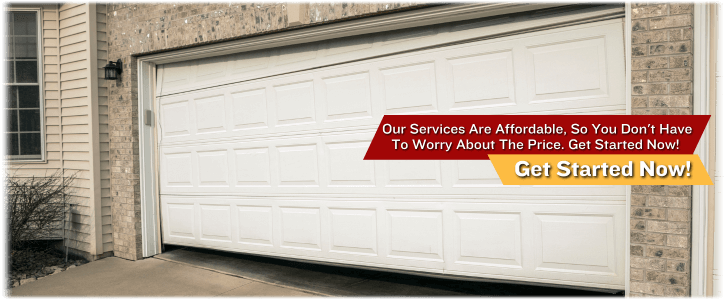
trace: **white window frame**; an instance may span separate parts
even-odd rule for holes
[[[5,7],[4,15],[9,12],[36,12],[37,40],[37,63],[37,67],[39,95],[40,125],[40,141],[41,145],[40,158],[33,158],[23,159],[20,154],[16,156],[6,155],[3,157],[7,164],[26,163],[45,163],[47,158],[46,151],[45,109],[44,92],[43,54],[42,21],[42,12],[41,8],[19,8]],[[12,85],[4,82],[5,89],[2,93],[7,93],[7,88]],[[7,24],[8,20],[4,20],[4,24]],[[10,34],[6,32],[5,36]],[[3,30],[7,30],[7,27]],[[14,159],[13,157],[19,157]]]

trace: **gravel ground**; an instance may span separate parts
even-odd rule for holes
[[[57,274],[70,268],[72,268],[88,262],[83,259],[70,258],[66,264],[64,253],[46,244],[40,245],[33,245],[24,247],[20,249],[11,250],[11,255],[10,262],[11,266],[7,284],[9,288],[15,287],[24,284],[40,279],[46,276]]]

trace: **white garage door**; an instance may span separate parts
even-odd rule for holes
[[[624,285],[625,239],[625,188],[614,186],[593,187],[502,186],[489,161],[362,161],[364,155],[383,114],[625,114],[623,23],[618,19],[493,39],[469,42],[412,51],[404,51],[454,36],[475,37],[486,29],[440,25],[159,66],[157,82],[158,137],[163,243],[357,265],[489,278],[621,289]]]

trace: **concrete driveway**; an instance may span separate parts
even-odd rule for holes
[[[136,261],[131,261],[115,257],[111,257],[96,261],[14,288],[10,292],[10,296],[309,296],[317,296],[313,293],[301,291],[297,289],[255,281],[174,262],[153,258]]]
[[[546,287],[508,283],[481,282],[434,278],[415,275],[323,265],[297,261],[290,261],[273,258],[195,248],[170,247],[162,254],[136,262],[114,257],[99,260],[11,289],[11,296],[308,296],[518,296],[622,296],[622,293],[587,291],[557,287]]]

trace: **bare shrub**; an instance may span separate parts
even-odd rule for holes
[[[68,201],[72,195],[73,188],[71,184],[76,178],[76,172],[65,176],[60,170],[48,176],[38,177],[12,177],[6,173],[6,207],[8,215],[8,233],[11,249],[17,249],[22,245],[34,241],[60,237],[60,235]]]

